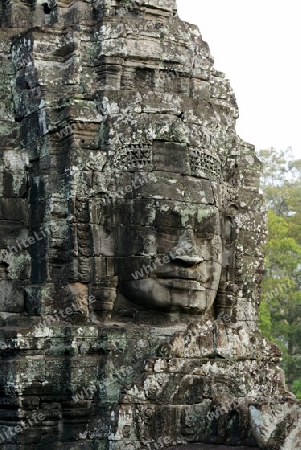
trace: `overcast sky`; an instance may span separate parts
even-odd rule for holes
[[[295,155],[301,159],[301,132],[300,125],[301,87],[301,66],[300,62],[301,28],[300,24],[301,10],[301,0],[177,0],[179,15],[181,19],[198,25],[204,40],[208,42],[217,69],[226,73],[236,94],[241,116],[237,123],[238,134],[245,140],[255,145],[257,149],[273,147],[284,150],[291,145]]]

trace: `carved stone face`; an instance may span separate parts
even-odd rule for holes
[[[162,309],[168,311],[180,311],[189,313],[200,312],[210,309],[216,296],[221,274],[222,260],[222,247],[220,213],[216,198],[213,193],[210,181],[179,173],[167,166],[165,172],[161,170],[148,173],[143,180],[141,173],[139,183],[143,185],[132,191],[132,200],[120,199],[116,206],[118,228],[117,263],[116,269],[119,279],[119,288],[123,295],[131,301],[143,307],[151,309]]]

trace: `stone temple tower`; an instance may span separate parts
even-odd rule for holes
[[[266,209],[259,191],[260,164],[251,145],[244,142],[234,131],[239,109],[229,82],[215,67],[208,47],[197,28],[179,20],[175,0],[1,0],[0,5],[0,307],[0,447],[4,450],[91,450],[136,450],[166,448],[176,444],[199,443],[242,445],[269,450],[301,450],[300,406],[285,385],[283,372],[277,366],[281,356],[277,347],[264,340],[259,332],[257,314],[263,270],[263,245],[266,240]]]

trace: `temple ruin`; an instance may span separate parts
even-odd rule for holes
[[[262,167],[253,146],[243,141],[234,130],[239,110],[228,78],[216,69],[208,46],[197,27],[179,19],[175,0],[1,0],[0,5],[0,254],[0,346],[1,362],[0,385],[0,448],[4,450],[155,450],[195,443],[278,450],[301,450],[300,404],[286,387],[283,371],[279,368],[280,350],[261,336],[258,326],[260,287],[264,269],[263,247],[267,234],[265,202],[259,192],[259,179]]]

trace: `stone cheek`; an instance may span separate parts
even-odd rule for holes
[[[261,167],[252,146],[240,140],[234,129],[239,110],[228,79],[214,68],[211,54],[198,29],[177,18],[175,0],[34,1],[0,2],[0,159],[0,351],[3,363],[1,374],[0,442],[12,450],[51,447],[73,449],[99,448],[103,450],[159,448],[190,442],[256,445],[289,450],[289,442],[299,442],[300,426],[290,419],[299,415],[299,407],[286,389],[283,372],[277,368],[280,351],[261,337],[256,323],[263,266],[262,247],[266,239],[266,209],[258,190]]]

